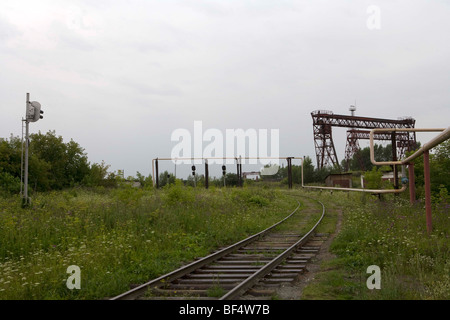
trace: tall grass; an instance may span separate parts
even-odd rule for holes
[[[297,204],[294,199],[274,190],[253,188],[235,189],[205,189],[185,187],[178,184],[159,190],[143,190],[126,187],[110,190],[101,188],[89,191],[80,189],[38,194],[34,197],[31,208],[21,209],[19,198],[0,198],[0,299],[99,299],[118,294],[129,289],[130,284],[142,283],[174,269],[196,257],[204,256],[213,250],[261,230],[287,215]],[[81,270],[81,289],[68,290],[66,283],[69,276],[66,272],[70,265],[78,265]]]
[[[372,196],[367,195],[338,193],[331,195],[327,194],[321,195],[327,202],[339,202],[343,210],[342,230],[331,245],[331,251],[337,255],[337,259],[326,263],[323,267],[325,271],[318,277],[320,289],[312,288],[306,291],[305,298],[348,299],[450,299],[450,199],[444,190],[434,198],[433,213],[433,232],[428,236],[426,229],[425,209],[422,201],[414,205],[410,205],[409,200],[402,197],[389,197],[381,201]],[[369,276],[366,272],[369,265],[378,265],[381,270],[381,290],[369,290],[366,285],[366,281]],[[339,277],[339,285],[332,284]],[[324,296],[325,287],[328,292]]]

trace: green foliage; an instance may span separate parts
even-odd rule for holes
[[[103,163],[99,164],[94,163],[91,167],[89,173],[85,175],[82,181],[82,185],[92,187],[96,186],[111,187],[117,186],[118,178],[114,173],[108,173],[109,165],[106,165],[104,161],[101,162]]]
[[[432,194],[437,195],[441,192],[442,187],[446,188],[449,193],[450,191],[450,140],[447,140],[433,149],[433,153],[430,153],[430,172],[431,188]],[[424,167],[423,156],[420,156],[413,161],[414,165],[415,179],[417,191],[417,195],[420,197],[424,197],[423,185],[424,187]],[[408,155],[413,153],[411,151]]]
[[[136,174],[137,180],[142,188],[149,189],[149,188],[153,188],[153,182],[152,177],[150,174],[146,177],[143,175],[138,171]]]
[[[144,193],[143,189],[137,188],[134,187],[129,184],[123,183],[120,188],[118,188],[112,191],[112,193],[113,197],[122,203],[126,205],[133,206],[135,206],[139,204],[139,202],[144,195]]]
[[[313,167],[312,161],[310,157],[306,156],[303,163],[303,172],[304,184],[313,183],[323,183],[328,175],[332,173],[339,173],[341,168],[335,167],[326,167],[319,169]],[[281,184],[288,185],[288,168],[282,164],[277,173],[273,175],[269,175],[261,177],[263,181],[272,181],[274,180],[281,181]],[[301,184],[301,165],[296,165],[292,164],[292,180],[294,184]]]
[[[167,184],[164,188],[166,191],[163,196],[166,203],[172,206],[179,205],[183,206],[187,204],[193,203],[195,200],[195,195],[191,187],[184,187],[181,180],[176,180],[175,184]]]
[[[303,167],[303,174],[304,182],[305,184],[314,182],[316,179],[315,175],[314,168],[312,161],[310,157],[306,157],[304,158]]]
[[[107,172],[109,167],[104,163],[90,165],[84,150],[79,144],[72,140],[65,144],[62,137],[56,135],[55,131],[50,131],[45,134],[40,133],[30,134],[29,153],[29,191],[45,191],[62,189],[79,185],[90,186],[116,186],[115,175]],[[0,138],[0,170],[1,174],[0,183],[0,192],[13,193],[18,193],[20,189],[21,163],[22,161],[22,142],[20,138],[11,136],[9,140]],[[19,188],[17,188],[17,181],[19,181]]]
[[[175,177],[173,174],[169,174],[169,173],[167,170],[161,173],[160,172],[159,179],[159,186],[162,187],[166,186],[166,185],[175,183]]]
[[[9,194],[18,193],[20,190],[20,179],[16,177],[15,177],[10,174],[6,172],[1,172],[0,170],[0,194],[2,192],[8,195]]]
[[[86,189],[78,188],[36,194],[30,207],[22,209],[16,196],[0,198],[0,275],[0,299],[101,299],[116,295],[129,289],[130,283],[142,283],[175,269],[197,257],[205,256],[217,248],[242,239],[265,228],[286,216],[295,205],[295,201],[290,197],[271,190],[259,190],[251,188],[212,188],[208,190],[198,188],[184,187],[180,181],[158,190],[132,187],[125,180],[117,189],[97,188]],[[81,290],[69,290],[66,286],[67,275],[66,270],[71,264],[81,267]]]
[[[371,171],[374,166],[370,159],[370,147],[366,147],[361,149],[349,160],[348,167],[349,170],[358,171],[362,170]],[[376,144],[374,146],[374,157],[376,161],[392,161],[392,145],[388,144],[384,146]],[[342,168],[347,168],[347,164],[345,159],[341,161]]]
[[[322,196],[322,200],[330,206],[338,203],[343,212],[342,229],[331,245],[331,251],[338,257],[329,262],[324,272],[317,277],[320,283],[309,291],[309,299],[314,292],[315,297],[325,294],[328,299],[441,299],[448,300],[450,296],[450,249],[448,239],[450,235],[450,219],[446,192],[441,189],[444,203],[437,199],[433,208],[433,232],[427,235],[424,210],[422,206],[411,206],[408,200],[401,197],[390,197],[383,202],[370,198],[362,202],[359,194],[350,194],[336,193]],[[366,271],[369,265],[378,265],[381,270],[381,290],[369,290],[366,286],[366,281],[369,275]],[[334,283],[332,278],[338,274],[343,283]],[[318,293],[319,287],[327,292]]]
[[[364,177],[366,182],[366,186],[364,186],[368,189],[381,189],[382,181],[382,175],[383,175],[382,171],[377,168],[378,167],[373,167],[371,171],[366,171]]]

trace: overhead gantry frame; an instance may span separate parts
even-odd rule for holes
[[[335,148],[332,135],[332,127],[341,127],[350,128],[347,135],[346,159],[349,160],[359,148],[357,141],[360,139],[369,139],[369,131],[356,129],[393,128],[414,128],[415,124],[415,119],[411,118],[405,118],[396,120],[390,119],[386,119],[334,114],[330,111],[322,110],[316,110],[311,113],[313,121],[313,130],[315,147],[317,164],[317,168],[320,169],[328,165],[340,167]],[[374,138],[377,140],[391,140],[393,151],[393,160],[403,157],[407,151],[413,150],[416,145],[416,137],[415,132],[405,132],[398,134],[395,132],[389,133],[386,132],[377,134]]]

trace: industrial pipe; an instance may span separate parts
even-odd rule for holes
[[[410,128],[391,128],[373,129],[370,133],[370,154],[371,162],[375,165],[395,165],[400,164],[404,165],[409,164],[410,180],[414,179],[414,166],[412,161],[423,154],[424,158],[425,205],[426,213],[426,222],[428,235],[432,232],[432,220],[431,197],[431,191],[429,159],[429,150],[441,143],[450,138],[450,126],[446,129],[436,129],[428,128],[424,129]],[[441,133],[426,143],[424,145],[411,155],[403,160],[397,161],[377,162],[374,158],[374,152],[373,137],[376,132],[390,132],[393,131],[420,132],[441,132]],[[415,200],[415,191],[411,190],[410,193],[410,201],[412,204]],[[411,189],[415,187],[412,181],[411,185]]]
[[[302,184],[302,188],[322,189],[327,190],[349,191],[363,192],[366,193],[384,194],[391,193],[400,193],[406,190],[406,184],[403,184],[402,188],[400,189],[369,189],[347,188],[333,187],[311,186],[306,186],[304,185],[303,172],[303,164],[304,158],[302,158],[301,178]]]
[[[426,151],[431,149],[437,145],[450,138],[450,126],[446,129],[440,128],[427,128],[423,129],[413,128],[384,128],[372,129],[369,136],[370,138],[370,156],[371,162],[375,165],[404,165],[409,163],[413,160],[421,155]],[[378,132],[392,132],[390,131],[413,132],[443,132],[425,144],[414,153],[408,157],[402,160],[396,161],[382,161],[384,162],[375,161],[374,156],[374,134]]]

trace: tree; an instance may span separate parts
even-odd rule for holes
[[[30,135],[29,148],[29,177],[28,181],[30,190],[39,191],[43,191],[66,188],[78,185],[82,185],[93,186],[97,185],[108,186],[115,186],[116,184],[114,173],[108,173],[108,166],[104,163],[91,165],[88,161],[87,155],[84,150],[79,144],[72,140],[65,144],[62,137],[56,135],[55,131],[50,131],[46,134],[38,133]],[[0,189],[9,192],[18,192],[20,188],[21,167],[22,159],[22,139],[11,136],[10,140],[0,138]]]
[[[90,187],[97,186],[102,186],[106,187],[111,186],[116,186],[117,182],[116,177],[114,173],[108,173],[109,166],[103,161],[99,164],[95,163],[90,167],[89,174],[85,175],[82,181],[82,184]]]
[[[77,183],[81,183],[84,177],[89,174],[90,168],[87,156],[83,148],[81,148],[79,144],[72,140],[66,144],[66,148],[65,152],[67,156],[65,166],[65,172],[66,178],[68,183],[72,186]]]
[[[158,184],[159,182],[159,187],[162,187],[166,185],[167,184],[171,184],[175,183],[175,177],[173,174],[169,174],[169,173],[167,170],[159,174],[159,179]]]
[[[314,182],[315,175],[314,170],[314,166],[311,158],[307,156],[304,158],[303,165],[303,174],[304,184],[310,183]]]
[[[440,192],[441,186],[447,189],[447,191],[450,191],[450,140],[447,140],[439,145],[430,152],[430,170],[431,190],[433,194],[437,194]],[[417,188],[419,196],[422,190],[422,186],[424,186],[424,170],[423,155],[413,160],[414,166],[415,177],[415,181]],[[407,154],[409,155],[415,152],[414,151]]]
[[[370,159],[370,147],[365,147],[365,148],[358,150],[349,161],[349,170],[358,171],[362,170],[369,171],[373,169],[373,165]],[[392,161],[392,145],[388,144],[384,147],[378,144],[374,144],[374,157],[376,161]],[[341,163],[343,167],[347,166],[344,159]]]
[[[382,176],[383,174],[381,170],[378,170],[378,168],[374,166],[371,171],[366,171],[364,175],[365,180],[366,182],[366,186],[364,186],[368,189],[380,189],[382,184]]]
[[[152,177],[149,173],[148,177],[143,176],[138,170],[136,176],[142,188],[148,188],[153,187],[153,182]]]
[[[67,183],[67,178],[65,170],[67,160],[66,147],[61,136],[57,137],[54,131],[49,131],[46,135],[40,132],[36,134],[31,134],[30,136],[29,153],[31,157],[37,158],[46,162],[50,165],[48,169],[50,189],[62,189]],[[40,178],[34,177],[35,180]],[[30,179],[32,175],[30,171]]]

